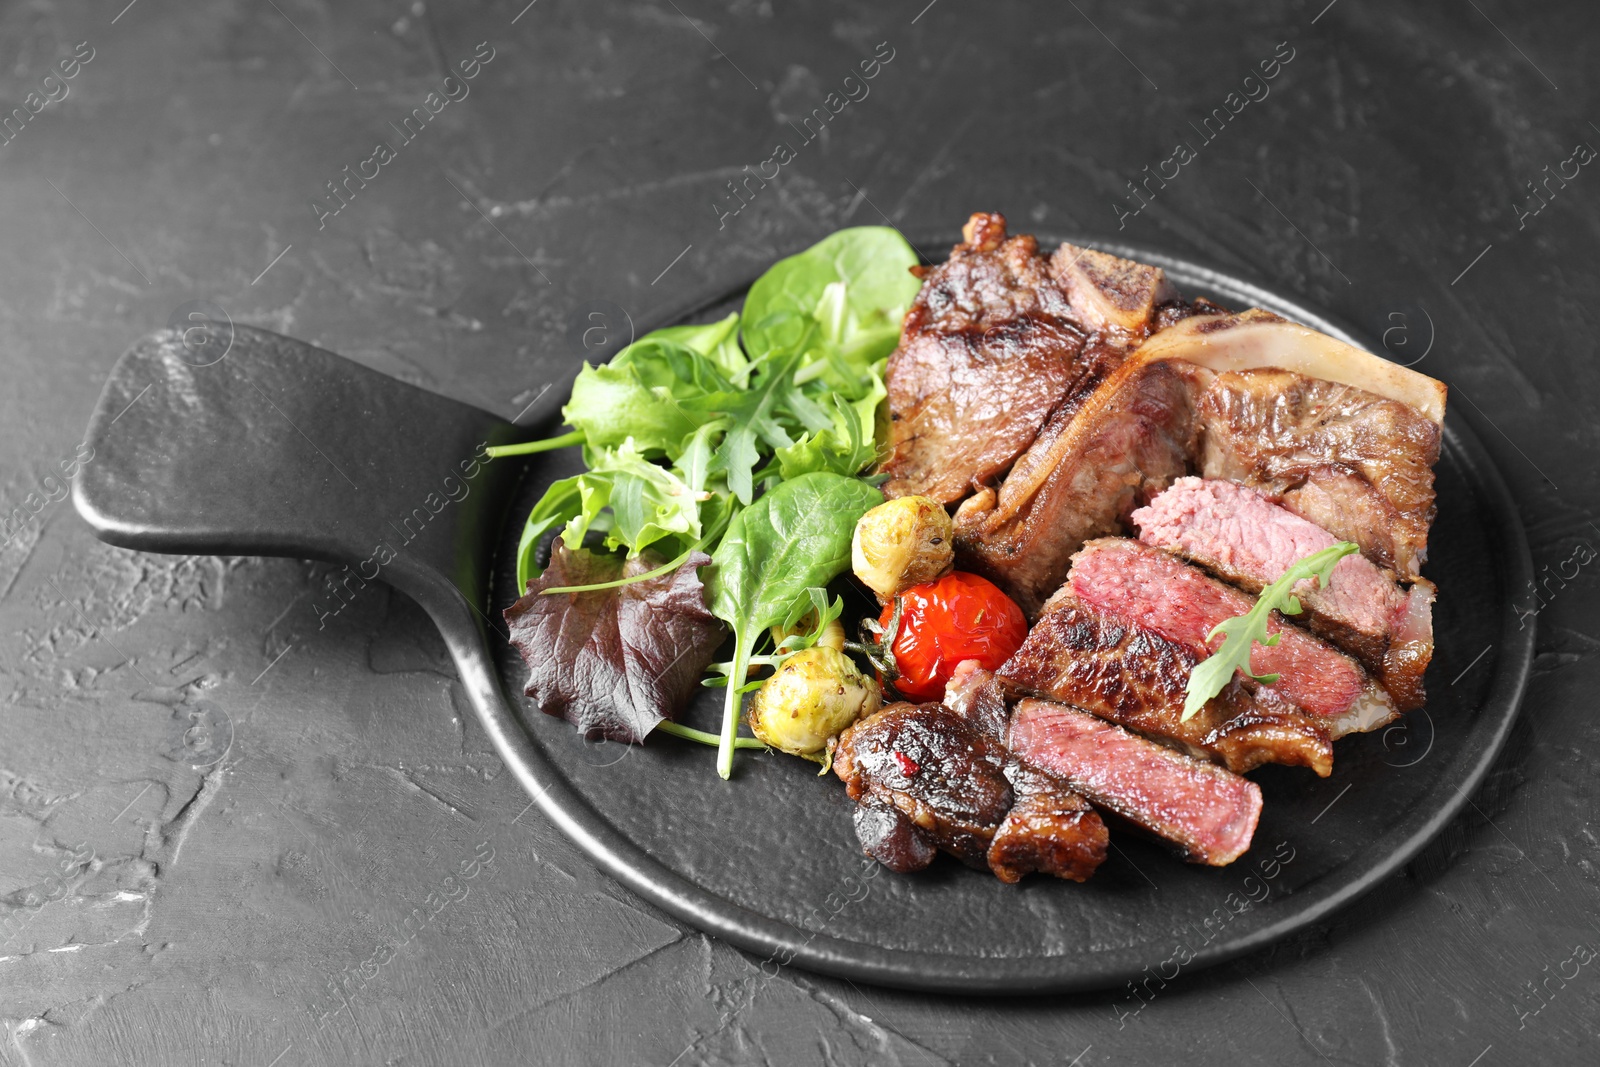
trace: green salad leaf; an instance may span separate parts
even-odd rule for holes
[[[1281,635],[1267,632],[1273,611],[1286,615],[1300,615],[1303,606],[1292,591],[1297,582],[1313,578],[1325,589],[1331,580],[1333,570],[1341,559],[1359,551],[1359,546],[1350,542],[1339,542],[1298,560],[1278,579],[1264,589],[1249,612],[1225,620],[1214,627],[1207,636],[1208,643],[1220,633],[1227,636],[1218,651],[1196,666],[1188,679],[1182,720],[1186,721],[1227,686],[1236,670],[1259,682],[1270,685],[1280,680],[1278,674],[1254,675],[1249,658],[1254,645],[1277,646]]]
[[[678,341],[652,334],[623,350],[612,362],[594,367],[585,365],[574,382],[569,403],[562,408],[565,421],[583,434],[586,449],[614,448],[631,438],[641,452],[674,458],[681,452],[688,437],[716,415],[707,411],[707,398],[736,396],[736,389],[712,358]]]
[[[741,376],[748,362],[739,343],[740,313],[734,312],[713,323],[672,326],[653,331],[640,341],[658,339],[677,343],[692,349],[711,360],[731,379]]]
[[[809,325],[817,325],[817,334],[806,343],[808,364],[834,356],[844,360],[844,368],[862,369],[887,356],[897,343],[902,319],[921,285],[909,270],[919,262],[915,252],[898,232],[888,227],[860,227],[838,231],[803,252],[779,261],[753,284],[746,299],[743,318],[745,348],[755,357],[799,347]],[[836,384],[848,389],[856,383],[848,380]]]
[[[859,400],[850,403],[841,396],[834,396],[830,425],[807,434],[789,446],[777,450],[774,455],[780,477],[787,479],[814,471],[824,470],[846,475],[856,474],[877,461],[880,450],[872,432],[877,405],[887,394],[880,371],[874,368],[868,392]]]
[[[709,587],[712,612],[730,626],[736,639],[719,748],[718,773],[725,779],[730,776],[740,714],[740,693],[757,638],[770,626],[795,620],[798,605],[809,605],[811,587],[822,587],[850,567],[851,537],[858,519],[870,508],[882,502],[882,493],[862,480],[819,470],[780,483],[735,516],[712,557],[712,574]]]

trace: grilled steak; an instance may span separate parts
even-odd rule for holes
[[[1158,328],[1125,356],[1101,334],[1086,345],[1084,359],[1092,390],[1075,392],[1054,409],[998,488],[982,487],[956,513],[958,559],[1005,588],[1032,618],[1065,576],[1070,556],[1088,538],[1127,531],[1128,514],[1178,477],[1200,472],[1253,485],[1336,536],[1359,543],[1369,558],[1413,581],[1423,560],[1433,508],[1431,465],[1436,461],[1446,393],[1440,383],[1262,310],[1225,315],[1200,303],[1159,306],[1151,323]],[[1087,367],[1088,356],[1103,349],[1111,354],[1099,367]]]
[[[1201,758],[1212,758],[1238,774],[1268,762],[1311,767],[1324,778],[1332,769],[1332,746],[1327,727],[1272,691],[1240,676],[1186,722],[1182,718],[1187,678],[1203,657],[1187,645],[1169,639],[1147,627],[1079,602],[1068,589],[1052,599],[1022,645],[996,675],[1011,692],[1064,702]]]
[[[1227,865],[1249,848],[1263,800],[1258,785],[1208,762],[1202,762],[1140,737],[1092,715],[1058,703],[1027,699],[1017,705],[1011,723],[1007,744],[1026,761],[1058,775],[1094,803],[1178,846],[1189,860],[1215,866]]]
[[[1073,595],[1087,605],[1139,624],[1185,647],[1202,659],[1211,653],[1206,636],[1221,621],[1250,611],[1253,599],[1164,552],[1132,540],[1107,538],[1090,542],[1074,558],[1068,584]],[[1276,695],[1323,722],[1334,739],[1348,732],[1373,729],[1395,718],[1394,703],[1354,660],[1308,633],[1275,617],[1268,630],[1280,636],[1277,646],[1256,645],[1250,658],[1253,673],[1282,675],[1272,688]]]
[[[948,262],[925,271],[924,283],[903,323],[901,343],[888,362],[891,451],[880,469],[889,475],[884,491],[891,497],[916,493],[948,503],[960,500],[977,486],[1002,474],[1029,444],[1049,414],[1082,376],[1076,363],[1088,336],[1073,316],[1069,300],[1050,276],[1050,265],[1031,236],[1006,238],[1004,218],[980,213],[969,220]]]
[[[1135,369],[1125,362],[1097,384],[1098,388],[1058,407],[1031,447],[1017,462],[998,491],[987,488],[967,500],[955,513],[956,543],[959,564],[992,579],[1014,598],[1031,619],[1061,584],[1072,556],[1087,539],[1124,531],[1129,513],[1174,479],[1189,472],[1198,444],[1192,405],[1192,368],[1167,361]]]
[[[1109,838],[1104,824],[1086,802],[1053,774],[1024,764],[1007,750],[1003,740],[1004,706],[987,672],[966,675],[967,687],[954,706],[894,704],[846,729],[835,747],[833,768],[858,804],[854,822],[865,852],[899,873],[923,869],[940,849],[1011,884],[1033,870],[1076,881],[1086,880],[1104,859]]]
[[[1435,513],[1433,465],[1439,457],[1441,426],[1410,406],[1349,385],[1266,368],[1219,374],[1196,403],[1203,441],[1199,467],[1206,477],[1237,481],[1261,490],[1339,539],[1358,543],[1366,557],[1414,581],[1426,557],[1426,539]]]
[[[1065,244],[1052,255],[1042,254],[1033,236],[1007,237],[1004,216],[980,212],[970,217],[947,263],[923,270],[924,283],[903,323],[901,344],[889,360],[890,453],[880,469],[889,476],[884,491],[891,497],[917,493],[952,504],[998,480],[1030,445],[1056,409],[1092,389],[1157,322],[1170,322],[1185,310],[1160,269]]]
[[[1050,257],[1050,272],[1053,280],[1067,295],[1071,311],[1080,327],[1125,343],[1137,342],[1149,333],[1163,303],[1181,302],[1178,294],[1161,269],[1091,249],[1064,244]]]
[[[1131,516],[1142,542],[1172,551],[1253,595],[1283,575],[1297,560],[1335,544],[1335,536],[1310,521],[1270,502],[1262,494],[1234,482],[1183,478]],[[1307,579],[1294,589],[1305,612],[1296,618],[1318,635],[1353,655],[1378,678],[1402,712],[1424,703],[1423,674],[1432,655],[1431,605],[1436,590],[1423,579],[1406,591],[1364,556],[1352,555],[1340,560],[1326,589]],[[1418,631],[1408,639],[1395,640],[1398,632]]]

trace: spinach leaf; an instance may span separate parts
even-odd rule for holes
[[[736,515],[712,557],[711,610],[734,630],[735,646],[719,749],[718,772],[725,779],[730,777],[741,703],[740,693],[757,638],[770,626],[791,620],[798,604],[809,597],[808,588],[823,587],[850,566],[851,536],[860,516],[883,500],[880,492],[861,480],[820,470],[783,482]]]
[[[809,322],[820,328],[806,348],[819,350],[806,361],[832,356],[843,360],[845,367],[863,368],[886,356],[897,342],[902,318],[921,285],[908,269],[919,262],[915,252],[898,232],[888,227],[856,227],[835,232],[804,252],[779,261],[754,283],[745,301],[743,317],[745,348],[755,357],[798,347]]]

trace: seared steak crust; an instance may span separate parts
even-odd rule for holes
[[[888,475],[884,491],[891,497],[917,493],[950,505],[997,482],[1029,447],[1054,413],[1090,392],[1155,325],[1176,321],[1189,313],[1160,269],[1068,244],[1046,256],[1032,236],[1007,236],[1004,216],[981,212],[971,217],[946,263],[921,270],[924,283],[903,323],[901,343],[887,364],[890,450],[880,470]]]
[[[1057,409],[1028,452],[1018,460],[998,492],[988,489],[968,499],[956,512],[956,544],[959,564],[987,576],[1007,591],[1031,619],[1061,584],[1074,553],[1089,539],[1125,530],[1129,513],[1189,469],[1197,444],[1188,367],[1174,362],[1157,362],[1130,374],[1108,357],[1096,369],[1095,384],[1115,377],[1117,384],[1076,396]]]
[[[1088,334],[1073,317],[1069,300],[1050,276],[1049,263],[1031,236],[1007,237],[1001,215],[974,214],[947,262],[924,272],[924,283],[903,323],[901,344],[888,360],[890,452],[880,469],[889,476],[884,488],[889,497],[917,493],[951,504],[1002,474],[1029,444],[1050,413],[1070,390],[1083,387],[1077,361]]]
[[[1000,735],[992,731],[994,721],[939,704],[899,703],[855,724],[842,734],[835,748],[833,768],[859,806],[854,821],[865,852],[900,873],[920,869],[932,861],[936,849],[949,852],[970,866],[990,870],[1003,881],[1014,882],[1032,870],[1083,882],[1104,859],[1108,840],[1107,829],[1088,804],[1055,776],[1023,765],[1009,753]]]
[[[1201,658],[1194,650],[1147,628],[1083,604],[1066,591],[1053,599],[1020,648],[996,675],[1015,694],[1058,700],[1196,756],[1215,760],[1238,774],[1268,762],[1311,767],[1324,778],[1332,769],[1332,744],[1326,727],[1270,691],[1239,677],[1186,722],[1182,718],[1186,680]]]
[[[1269,368],[1219,373],[1196,403],[1202,434],[1200,465],[1203,476],[1240,482],[1262,491],[1339,539],[1359,543],[1365,556],[1408,580],[1415,580],[1426,557],[1427,536],[1435,514],[1433,466],[1439,458],[1441,426],[1408,405],[1347,385]]]

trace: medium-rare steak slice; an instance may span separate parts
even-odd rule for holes
[[[1267,688],[1239,676],[1186,722],[1182,718],[1187,678],[1203,657],[1187,645],[1175,642],[1140,624],[1085,605],[1065,589],[1052,599],[1018,651],[1001,667],[997,677],[1013,693],[1064,702],[1198,757],[1213,759],[1239,774],[1265,763],[1307,766],[1325,778],[1332,768],[1332,744],[1326,726]]]
[[[1076,881],[1086,880],[1104,859],[1109,838],[1103,822],[1087,803],[1053,774],[1026,766],[1006,749],[992,703],[984,715],[936,704],[895,703],[844,731],[835,747],[833,767],[858,805],[854,819],[858,838],[867,853],[902,874],[928,866],[938,849],[948,852],[972,867],[990,870],[1003,881],[1014,883],[1033,870]]]
[[[887,364],[890,451],[881,468],[888,497],[921,494],[950,505],[999,478],[1030,445],[1055,408],[1094,387],[1156,323],[1163,304],[1172,309],[1177,296],[1160,269],[1066,244],[1047,257],[1032,236],[1007,237],[1005,218],[999,214],[977,213],[969,219],[947,262],[922,270],[923,284],[903,324],[901,343]]]
[[[1203,438],[1200,468],[1206,477],[1238,481],[1262,490],[1340,539],[1356,542],[1367,557],[1407,579],[1416,579],[1426,556],[1427,536],[1435,513],[1433,465],[1439,457],[1441,426],[1407,405],[1346,384],[1314,379],[1275,369],[1252,369],[1219,374],[1197,403]]]
[[[1007,744],[1024,760],[1060,776],[1091,801],[1178,846],[1191,861],[1216,866],[1227,865],[1248,849],[1261,810],[1262,798],[1259,786],[1210,762],[1202,762],[1134,734],[1086,712],[1058,703],[1028,699],[1019,702],[1011,721]]]
[[[1234,482],[1190,477],[1179,480],[1130,517],[1144,543],[1171,551],[1253,595],[1281,577],[1299,559],[1333,545],[1337,539],[1322,527],[1272,502],[1259,492]],[[1359,659],[1379,680],[1402,712],[1424,704],[1423,675],[1432,656],[1431,605],[1437,590],[1423,579],[1406,590],[1364,556],[1350,555],[1338,562],[1328,588],[1308,579],[1294,589],[1305,611],[1294,620]],[[1403,630],[1409,637],[1395,639]]]
[[[1164,552],[1130,539],[1106,538],[1090,542],[1074,557],[1068,583],[1073,596],[1087,605],[1132,621],[1190,649],[1202,659],[1214,652],[1206,637],[1220,621],[1249,612],[1254,599]],[[1282,675],[1272,687],[1274,694],[1326,724],[1333,738],[1387,724],[1397,715],[1392,701],[1353,659],[1305,631],[1274,617],[1268,629],[1280,637],[1276,646],[1255,645],[1251,653],[1252,673]]]

